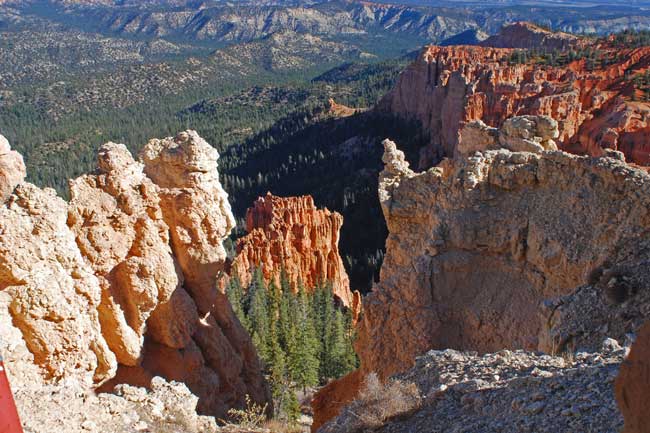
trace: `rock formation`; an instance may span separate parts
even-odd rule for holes
[[[26,172],[25,166],[21,155],[17,151],[12,151],[8,142],[4,136],[0,135],[0,202],[4,202],[13,191],[16,186],[25,178]]]
[[[393,142],[385,141],[385,168],[380,177],[379,197],[389,230],[380,281],[365,299],[355,348],[360,356],[362,376],[374,371],[384,379],[411,366],[417,356],[431,349],[453,349],[489,352],[504,349],[549,350],[548,310],[543,301],[568,295],[589,282],[595,271],[605,269],[604,285],[608,285],[617,266],[626,263],[632,266],[631,257],[642,257],[650,222],[647,212],[650,196],[647,192],[650,178],[646,172],[629,166],[616,155],[596,158],[552,151],[514,152],[507,149],[481,150],[477,145],[472,153],[445,160],[436,167],[420,173],[413,172]],[[489,149],[503,136],[532,139],[531,143],[543,143],[545,137],[555,135],[548,118],[513,118],[507,123],[524,129],[495,132],[476,124],[469,127],[472,136],[486,135],[484,142]],[[342,401],[329,391],[335,388],[335,383],[325,388],[316,401],[331,408]],[[316,420],[322,422],[316,406]]]
[[[115,355],[110,351],[101,330],[98,311],[102,295],[98,279],[85,261],[75,243],[75,236],[67,225],[68,213],[67,204],[50,189],[43,190],[24,182],[0,209],[0,291],[10,295],[11,300],[8,306],[13,324],[22,332],[22,336],[33,357],[35,363],[42,367],[46,377],[57,380],[67,377],[75,377],[86,383],[101,382],[113,376],[117,366]]]
[[[345,306],[353,306],[353,295],[350,290],[348,277],[339,253],[338,244],[343,219],[341,215],[326,209],[318,210],[311,196],[280,198],[269,193],[264,197],[258,198],[246,214],[246,229],[248,234],[237,241],[237,253],[231,265],[232,272],[236,272],[244,287],[250,285],[254,270],[259,266],[267,282],[273,281],[279,286],[283,269],[293,290],[297,290],[300,282],[307,289],[315,288],[319,283],[330,282],[333,293]]]
[[[225,266],[226,254],[222,243],[235,223],[217,172],[218,153],[192,130],[171,138],[150,141],[142,151],[142,162],[136,162],[124,145],[109,143],[100,148],[97,172],[70,181],[71,201],[67,204],[53,192],[22,182],[0,208],[0,293],[7,298],[6,307],[43,379],[76,380],[86,389],[104,382],[103,389],[110,389],[123,382],[150,387],[155,375],[183,383],[197,396],[199,412],[223,417],[229,407],[244,405],[245,395],[263,404],[268,398],[257,355],[248,334],[237,320],[225,296],[215,284]],[[18,183],[14,173],[2,172],[0,177]]]
[[[503,27],[499,33],[483,40],[478,44],[486,47],[503,48],[533,49],[543,51],[551,51],[556,50],[561,51],[580,47],[585,45],[586,41],[581,39],[577,36],[562,32],[553,32],[542,28],[534,24],[527,22],[516,22]]]
[[[379,110],[419,121],[430,138],[430,144],[421,151],[419,167],[423,169],[438,163],[442,158],[454,156],[462,127],[468,122],[479,120],[492,127],[500,128],[509,117],[521,115],[547,115],[559,123],[558,147],[574,153],[602,156],[604,147],[622,151],[628,161],[644,165],[650,164],[650,152],[645,138],[650,130],[650,106],[636,89],[633,78],[644,74],[650,66],[650,48],[629,49],[618,47],[608,40],[588,41],[595,54],[590,58],[583,49],[579,56],[576,50],[572,61],[567,52],[555,55],[555,67],[537,57],[518,59],[525,51],[499,47],[518,47],[518,41],[544,51],[543,44],[556,40],[543,31],[521,24],[504,29],[502,34],[484,42],[481,47],[472,46],[426,47],[415,61],[401,75],[395,87],[378,105]],[[559,49],[564,49],[566,37],[557,35]],[[524,38],[521,31],[532,36]]]
[[[650,424],[650,342],[650,322],[642,327],[627,359],[622,364],[620,373],[616,381],[616,397],[620,409],[625,419],[624,433],[646,433]]]
[[[580,353],[571,358],[556,357],[521,351],[503,350],[485,355],[448,349],[443,351],[432,350],[418,357],[413,368],[394,378],[403,384],[416,386],[422,399],[420,405],[392,419],[379,420],[379,426],[371,429],[358,428],[368,420],[375,421],[370,414],[380,414],[399,404],[390,393],[384,393],[374,400],[362,396],[360,400],[345,408],[340,416],[323,426],[318,432],[328,433],[373,431],[383,433],[416,432],[501,432],[516,433],[528,431],[541,433],[572,432],[596,433],[620,431],[624,421],[616,406],[613,389],[613,382],[626,351],[614,340],[610,339],[596,353]]]
[[[328,114],[333,115],[331,116],[342,118],[351,116],[363,110],[349,107],[338,103],[331,97],[328,101]]]

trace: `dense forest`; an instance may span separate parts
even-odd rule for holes
[[[324,384],[330,379],[341,377],[359,366],[358,360],[352,346],[354,336],[351,312],[336,305],[330,286],[326,283],[308,290],[300,285],[296,294],[291,288],[285,274],[281,276],[279,285],[265,283],[260,269],[258,268],[249,287],[243,288],[238,279],[232,278],[227,287],[227,295],[239,320],[247,329],[252,337],[272,389],[274,418],[295,424],[300,414],[296,391]]]
[[[371,112],[361,112],[349,118],[338,118],[328,112],[327,100],[332,97],[339,103],[359,108],[372,107],[393,85],[400,71],[412,59],[412,55],[398,59],[372,63],[348,63],[314,75],[277,76],[270,83],[266,76],[243,87],[238,84],[216,86],[160,97],[145,104],[138,104],[121,109],[107,108],[89,111],[81,110],[54,120],[36,106],[21,104],[0,108],[0,130],[25,157],[28,168],[28,180],[41,186],[53,187],[64,197],[69,196],[67,180],[95,169],[96,149],[107,141],[124,142],[135,155],[149,138],[174,135],[181,130],[194,129],[221,153],[220,173],[237,218],[241,221],[256,197],[270,191],[278,195],[312,194],[318,206],[341,212],[345,218],[341,240],[341,250],[354,289],[368,290],[381,262],[386,231],[377,196],[377,173],[382,169],[380,141],[388,136],[399,141],[401,146],[413,150],[421,145],[417,126]],[[242,235],[241,225],[234,237]]]

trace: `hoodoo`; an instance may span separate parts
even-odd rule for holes
[[[48,189],[42,190],[17,178],[12,164],[2,164],[2,178],[12,180],[2,192],[12,192],[0,209],[0,283],[3,317],[11,316],[6,333],[13,341],[6,341],[8,370],[18,376],[11,382],[20,390],[24,383],[16,360],[30,359],[41,371],[31,381],[75,380],[84,391],[103,383],[104,390],[125,383],[156,388],[165,400],[172,392],[188,392],[160,382],[159,375],[168,380],[182,382],[199,398],[193,402],[201,413],[223,417],[230,407],[244,407],[247,396],[263,405],[268,397],[257,355],[248,334],[237,320],[224,294],[217,288],[216,279],[225,267],[226,254],[222,242],[235,224],[226,195],[218,180],[217,152],[193,131],[186,131],[173,138],[149,141],[142,152],[142,163],[135,161],[124,145],[109,143],[100,148],[97,171],[70,182],[71,200],[68,204]],[[29,395],[17,395],[18,406],[29,403]],[[14,353],[19,347],[26,347],[31,354]],[[17,160],[16,154],[4,152],[11,158]]]
[[[300,283],[308,291],[320,284],[330,283],[333,294],[346,306],[352,306],[353,298],[348,277],[339,252],[338,245],[343,218],[339,213],[316,209],[312,196],[281,198],[268,194],[258,199],[246,213],[246,229],[248,234],[237,241],[237,253],[230,267],[232,272],[236,273],[244,287],[250,284],[254,270],[259,267],[267,283],[273,281],[279,288],[281,275],[284,272],[293,290],[297,291]]]

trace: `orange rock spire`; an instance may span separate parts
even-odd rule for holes
[[[237,254],[231,265],[232,271],[237,273],[244,286],[250,284],[254,268],[261,267],[266,282],[273,281],[278,285],[283,268],[286,273],[293,290],[297,290],[300,281],[306,289],[310,289],[323,282],[331,283],[334,295],[346,306],[353,305],[353,295],[350,290],[348,277],[339,253],[338,244],[343,218],[340,214],[325,209],[321,210],[317,209],[311,196],[280,198],[269,193],[265,196],[258,198],[252,207],[248,209],[246,217],[246,229],[248,234],[237,242]]]

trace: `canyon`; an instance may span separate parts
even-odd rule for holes
[[[109,142],[98,148],[95,170],[68,181],[69,200],[27,181],[24,158],[0,135],[0,345],[26,431],[203,432],[231,431],[216,425],[233,408],[246,408],[252,402],[272,412],[271,375],[259,359],[245,320],[235,312],[224,291],[235,276],[245,290],[259,270],[265,285],[308,291],[330,283],[336,304],[352,311],[360,368],[327,384],[313,397],[313,432],[361,431],[358,414],[370,384],[389,387],[395,381],[410,384],[418,405],[373,427],[382,432],[429,431],[433,418],[440,430],[527,431],[644,431],[648,421],[648,364],[650,297],[649,183],[650,49],[628,39],[576,37],[517,22],[474,46],[426,47],[374,110],[352,108],[332,100],[320,114],[330,129],[297,130],[296,149],[328,130],[326,146],[303,149],[267,164],[252,165],[255,184],[245,173],[231,174],[230,184],[255,193],[281,178],[272,163],[300,181],[322,181],[327,152],[344,154],[344,171],[356,169],[373,182],[378,172],[355,161],[381,156],[379,143],[360,135],[338,142],[336,127],[359,132],[358,115],[386,114],[419,123],[428,140],[414,161],[414,129],[404,145],[385,139],[377,196],[388,230],[385,251],[372,258],[382,264],[379,279],[364,298],[351,285],[345,266],[354,262],[339,250],[343,216],[322,206],[323,193],[279,197],[270,192],[253,201],[233,250],[230,243],[236,226],[217,150],[193,130],[145,142],[135,158],[127,145]],[[104,23],[117,32],[182,31],[138,20],[166,20],[160,16],[133,16],[132,27],[120,12]],[[362,22],[387,19],[399,27],[410,17],[389,6],[363,3]],[[229,147],[235,161],[250,151],[270,160],[284,143],[271,134],[255,150]],[[236,37],[206,24],[196,38],[253,38],[240,28]],[[347,207],[366,183],[338,189],[324,182]],[[269,36],[277,46],[297,35],[276,32]],[[267,62],[293,69],[292,58],[275,57]],[[92,6],[64,2],[67,14]],[[225,99],[201,102],[217,112]],[[308,49],[320,39],[302,34]],[[271,90],[271,102],[291,97]],[[278,12],[276,25],[285,24],[286,16]],[[298,163],[308,175],[296,176]],[[280,123],[277,130],[296,132]]]
[[[650,106],[642,97],[634,79],[644,76],[650,66],[650,50],[646,47],[626,48],[626,43],[616,44],[613,39],[581,39],[574,36],[552,33],[527,23],[515,23],[476,46],[426,47],[400,77],[396,86],[379,104],[380,110],[419,121],[430,138],[430,144],[422,149],[418,166],[423,169],[436,164],[444,158],[454,156],[459,142],[461,128],[467,121],[480,120],[493,127],[500,127],[507,118],[520,115],[547,115],[559,122],[558,147],[569,152],[597,156],[603,155],[603,147],[622,151],[629,162],[644,165],[650,164],[646,136],[649,130]]]

